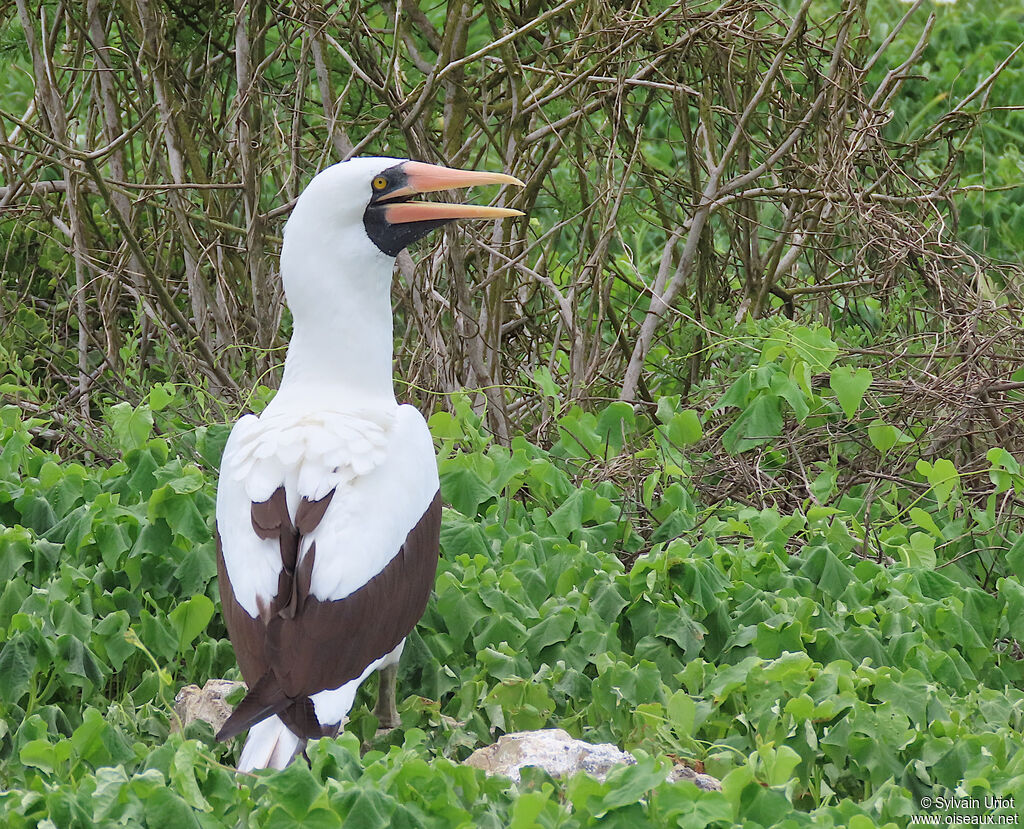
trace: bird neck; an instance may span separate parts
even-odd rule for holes
[[[289,344],[279,397],[319,400],[324,407],[352,408],[394,406],[393,373],[393,325],[390,290],[394,259],[382,256],[355,256],[343,246],[311,256],[309,247],[303,246],[298,255],[289,256],[289,242],[296,241],[286,236],[285,249],[282,253],[282,272],[288,303],[293,319],[293,333]]]

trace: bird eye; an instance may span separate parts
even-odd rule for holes
[[[387,179],[383,176],[376,176],[372,182],[372,186],[375,190],[380,191],[386,188],[388,184]]]

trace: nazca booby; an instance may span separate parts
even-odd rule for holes
[[[222,741],[249,730],[238,769],[284,768],[311,738],[336,735],[352,705],[358,685],[374,670],[381,670],[377,715],[383,725],[398,725],[393,694],[397,664],[406,637],[423,613],[436,573],[441,512],[438,474],[431,436],[422,415],[413,406],[396,404],[392,380],[393,328],[390,287],[396,256],[403,248],[449,221],[465,218],[493,219],[523,214],[511,209],[413,200],[417,194],[486,184],[523,184],[506,174],[458,170],[395,158],[357,158],[331,166],[318,174],[301,194],[285,227],[280,270],[293,324],[280,390],[260,416],[246,415],[233,427],[223,455],[216,504],[218,577],[224,618],[249,691],[217,735]]]

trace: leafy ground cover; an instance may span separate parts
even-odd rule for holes
[[[903,826],[925,797],[1024,797],[1024,697],[1018,645],[1024,600],[1024,540],[1013,544],[995,588],[986,591],[959,561],[935,568],[934,518],[957,497],[959,482],[937,477],[916,512],[897,511],[885,529],[885,555],[864,555],[863,505],[850,495],[837,506],[807,505],[789,514],[741,506],[702,508],[689,487],[691,459],[700,456],[705,413],[681,409],[669,398],[649,417],[620,402],[593,414],[574,408],[553,415],[554,442],[548,451],[517,437],[508,449],[493,443],[465,398],[430,420],[440,454],[445,509],[441,561],[434,598],[406,649],[400,680],[402,728],[377,739],[369,689],[363,691],[343,738],[313,745],[308,766],[299,762],[284,772],[240,777],[230,768],[237,748],[217,745],[205,723],[176,733],[171,702],[180,685],[238,673],[218,614],[211,532],[215,467],[226,426],[161,437],[153,432],[173,391],[159,386],[142,407],[116,406],[107,417],[120,457],[112,463],[67,463],[32,445],[35,423],[12,407],[0,410],[0,642],[0,810],[8,826],[535,826]],[[519,787],[459,764],[472,750],[505,732],[556,725],[590,741],[613,741],[641,758],[601,784],[582,776],[564,782],[529,772]],[[721,794],[663,781],[667,768],[682,758],[724,780]],[[1000,456],[989,471],[1011,491],[1024,481]],[[839,416],[849,393],[840,382],[820,399]]]

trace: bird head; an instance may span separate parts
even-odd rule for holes
[[[424,194],[482,185],[503,184],[523,186],[523,182],[508,174],[454,169],[412,160],[380,157],[354,158],[334,165],[318,174],[301,194],[286,228],[286,244],[289,228],[300,221],[333,234],[344,233],[366,238],[380,253],[393,258],[403,249],[438,227],[458,219],[494,219],[524,215],[521,211],[500,207],[427,201],[417,197]]]

